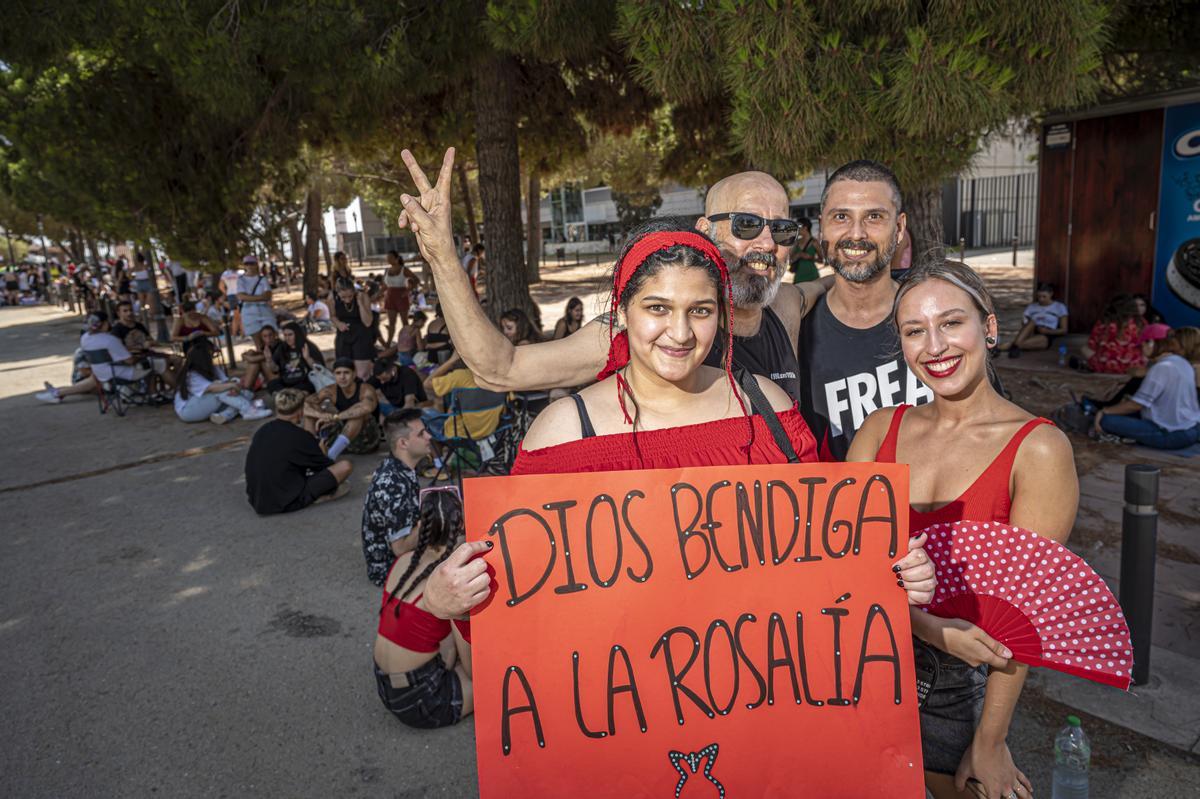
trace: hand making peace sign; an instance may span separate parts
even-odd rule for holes
[[[402,151],[401,156],[419,192],[419,199],[403,193],[401,200],[404,209],[398,217],[398,228],[410,228],[415,235],[422,256],[428,261],[457,261],[457,254],[452,235],[450,189],[455,150],[452,146],[446,151],[436,185],[431,186],[424,171],[420,168],[411,152],[406,149]]]

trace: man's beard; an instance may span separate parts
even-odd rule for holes
[[[730,269],[733,305],[740,308],[769,305],[775,297],[782,280],[784,271],[773,253],[753,251],[740,258]],[[768,265],[774,272],[773,278],[768,278],[752,272],[749,267],[748,263],[760,263]]]
[[[828,241],[821,242],[827,254],[828,262],[838,275],[849,282],[860,283],[869,282],[889,267],[897,245],[894,241],[889,242],[882,251],[869,239],[858,240],[842,239],[837,242],[836,246],[831,247]],[[842,248],[863,249],[876,252],[876,259],[854,263],[843,262],[838,255]]]

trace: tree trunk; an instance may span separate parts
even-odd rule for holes
[[[296,275],[304,275],[304,265],[303,250],[301,245],[302,241],[302,237],[300,231],[299,221],[297,216],[291,216],[288,221],[287,229],[292,255],[290,268]],[[303,289],[306,293],[309,289],[304,285]]]
[[[72,260],[78,263],[83,263],[86,259],[83,250],[83,241],[79,231],[71,227],[68,231],[69,252]]]
[[[541,282],[540,271],[540,260],[542,240],[540,226],[540,172],[535,165],[530,171],[526,201],[527,210],[526,215],[526,274],[530,285]]]
[[[469,235],[472,245],[480,242],[474,206],[467,172],[463,160],[459,159],[455,166],[460,184],[460,190],[464,204],[468,227]]]
[[[85,233],[85,244],[88,251],[93,262],[99,263],[101,259],[101,255],[98,249],[98,245],[94,236]]]
[[[322,208],[319,188],[310,188],[306,201],[306,229],[303,270],[304,276],[303,282],[305,294],[317,291],[320,250],[320,241],[323,237],[322,232]]]
[[[942,214],[942,194],[940,185],[932,188],[919,189],[908,192],[906,198],[906,211],[908,231],[912,241],[912,266],[916,265],[927,258],[943,258],[947,255],[944,242],[944,230]]]
[[[16,262],[11,234],[7,226],[5,228],[5,234],[7,245],[9,264],[11,266],[17,263]]]
[[[489,317],[496,321],[505,310],[517,307],[536,318],[537,312],[529,291],[523,256],[523,234],[521,218],[521,185],[517,136],[515,87],[520,79],[515,61],[512,56],[493,55],[480,59],[474,70],[474,100],[479,188],[487,230],[486,273],[487,308]]]
[[[319,231],[319,241],[321,249],[327,269],[327,274],[332,280],[333,272],[333,261],[331,256],[327,238],[323,225],[323,214],[319,214],[316,220],[316,227]]]

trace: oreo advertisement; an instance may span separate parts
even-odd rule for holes
[[[1200,103],[1165,108],[1163,161],[1161,174],[1158,222],[1152,302],[1172,327],[1200,325]]]

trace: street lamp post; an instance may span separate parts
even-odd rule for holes
[[[43,218],[41,214],[37,214],[37,219],[39,234],[41,245],[41,252],[43,259],[43,263],[48,265],[48,260],[47,251],[44,234]]]

